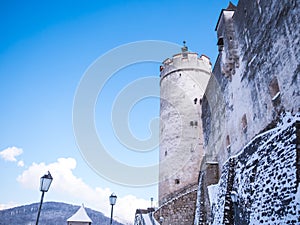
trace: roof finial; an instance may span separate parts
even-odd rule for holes
[[[235,11],[237,7],[230,1],[226,10],[233,11]]]
[[[183,47],[181,48],[182,52],[187,52],[188,51],[188,47],[186,46],[186,42],[184,39],[183,43]]]

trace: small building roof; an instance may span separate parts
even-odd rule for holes
[[[87,214],[83,204],[82,205],[75,214],[68,219],[67,222],[92,222],[92,221],[88,215]]]

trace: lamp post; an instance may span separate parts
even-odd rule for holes
[[[112,224],[113,212],[113,207],[116,203],[117,195],[116,197],[115,193],[112,193],[109,198],[110,203],[111,207],[111,212],[110,225]]]
[[[231,199],[234,207],[234,223],[235,225],[239,225],[239,216],[237,212],[237,208],[238,196],[236,192],[234,191],[233,190],[230,194]]]
[[[49,171],[48,170],[48,174],[46,174],[40,178],[40,191],[42,192],[41,199],[39,207],[38,212],[36,223],[36,225],[38,225],[40,213],[43,201],[44,195],[44,193],[48,191],[50,186],[53,179]]]

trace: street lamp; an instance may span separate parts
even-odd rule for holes
[[[49,171],[48,170],[48,174],[46,174],[40,178],[40,191],[42,192],[41,199],[39,207],[38,212],[36,223],[36,225],[38,225],[40,213],[43,201],[44,195],[44,193],[48,191],[50,186],[53,179]]]
[[[234,224],[237,225],[239,224],[239,216],[237,212],[237,208],[238,196],[236,192],[235,191],[231,191],[230,195],[234,208]]]
[[[110,203],[111,207],[111,214],[110,225],[112,224],[113,212],[113,207],[116,203],[117,196],[114,194],[116,193],[112,193],[109,198]]]

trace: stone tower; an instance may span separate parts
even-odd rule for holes
[[[201,108],[202,98],[211,73],[211,64],[209,58],[203,55],[200,57],[195,53],[190,53],[184,43],[181,53],[175,55],[171,58],[166,59],[160,67],[160,95],[161,99],[160,106],[160,117],[161,121],[160,126],[160,160],[159,177],[160,181],[159,186],[159,204],[161,205],[180,194],[197,185],[197,183],[201,162],[204,154],[203,149],[202,124],[201,119]]]

